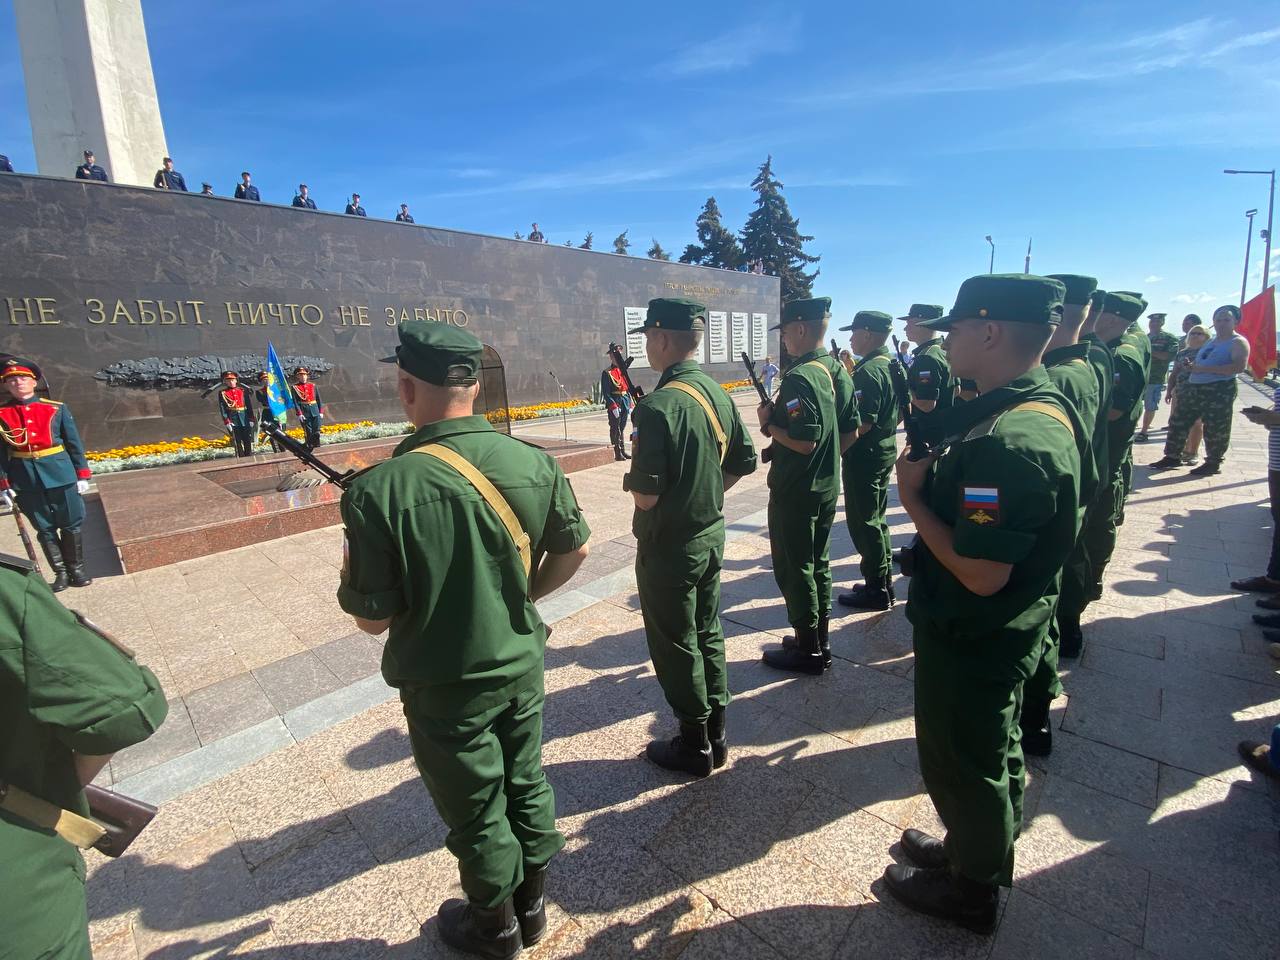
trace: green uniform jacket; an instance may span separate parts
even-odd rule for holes
[[[26,561],[0,555],[0,754],[0,779],[60,807],[88,817],[89,810],[75,771],[73,754],[106,755],[146,739],[159,728],[167,713],[167,703],[156,677],[98,634],[80,625]],[[4,932],[0,940],[0,957],[88,956],[83,861],[77,848],[57,835],[0,810],[0,903],[4,903]]]
[[[1109,422],[1108,438],[1110,462],[1114,473],[1125,459],[1137,424],[1141,418],[1144,389],[1147,383],[1150,354],[1149,343],[1145,335],[1132,328],[1106,344],[1112,353],[1113,367],[1113,383],[1111,409],[1122,411],[1122,416]]]
[[[722,543],[724,534],[722,472],[745,477],[758,467],[754,448],[734,403],[722,387],[703,372],[694,360],[686,360],[669,367],[661,376],[657,388],[642,399],[633,413],[633,459],[623,483],[624,490],[660,496],[655,508],[647,511],[635,510],[632,529],[641,548],[666,548],[681,554],[706,542]],[[722,468],[718,444],[704,408],[679,389],[666,387],[674,380],[689,385],[710,402],[728,442]]]
[[[846,461],[880,467],[893,463],[897,458],[896,430],[898,419],[898,408],[890,371],[891,354],[887,346],[881,346],[861,359],[855,367],[853,375],[854,395],[861,424],[871,425],[844,454]]]
[[[1081,459],[1080,482],[1079,482],[1081,510],[1096,496],[1100,480],[1098,450],[1100,444],[1105,448],[1108,405],[1102,406],[1101,386],[1094,368],[1089,362],[1090,345],[1086,341],[1046,352],[1042,360],[1051,381],[1075,408],[1081,422],[1085,428],[1077,443]]]
[[[1007,679],[1025,679],[1035,665],[1057,597],[1060,571],[1077,538],[1080,458],[1076,438],[1086,431],[1074,408],[1051,383],[1047,371],[1040,365],[1007,385],[984,394],[957,409],[951,423],[967,430],[937,462],[928,497],[929,506],[944,523],[954,528],[954,547],[960,555],[1014,565],[1007,585],[990,598],[970,593],[922,543],[917,544],[916,572],[911,580],[907,617],[915,625],[947,640],[955,649],[970,651],[975,672]],[[1034,401],[1058,408],[1072,421],[1073,431],[1040,412],[1007,408]]]
[[[531,599],[519,556],[506,527],[470,483],[443,461],[409,452],[427,442],[439,442],[464,457],[502,493],[530,538],[534,554],[573,552],[588,539],[589,529],[567,479],[554,459],[535,447],[495,431],[483,416],[468,416],[425,425],[403,441],[390,458],[356,477],[340,500],[346,532],[346,557],[337,600],[344,611],[373,621],[393,617],[382,661],[382,673],[388,685],[413,691],[429,688],[432,695],[414,700],[438,717],[464,717],[479,713],[541,682],[546,628]]]
[[[951,408],[956,391],[941,337],[937,337],[915,347],[911,364],[907,370],[908,385],[912,397],[919,400],[934,400],[937,404],[931,412],[917,411],[917,416],[924,432],[925,439],[932,445],[943,439],[943,422],[946,411]]]
[[[1110,455],[1110,423],[1108,415],[1111,408],[1114,383],[1114,365],[1110,349],[1092,333],[1082,335],[1080,342],[1088,345],[1087,359],[1099,384],[1099,399],[1098,424],[1094,441],[1094,450],[1099,478],[1098,495],[1106,488],[1108,478],[1112,476],[1114,467]]]
[[[1151,357],[1148,381],[1149,385],[1160,384],[1165,384],[1171,363],[1179,348],[1179,339],[1164,330],[1149,338],[1151,353]]]
[[[777,494],[796,493],[817,493],[832,499],[838,497],[840,487],[839,464],[840,455],[838,430],[841,424],[856,423],[847,410],[838,410],[837,375],[832,373],[833,365],[840,366],[845,379],[849,380],[847,372],[823,350],[815,350],[796,359],[783,376],[770,421],[773,426],[783,428],[791,439],[815,442],[815,449],[807,456],[791,450],[778,443],[773,445],[773,458],[768,479],[768,488]],[[851,380],[848,391],[849,403],[854,402]]]

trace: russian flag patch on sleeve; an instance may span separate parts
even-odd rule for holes
[[[963,487],[962,518],[983,526],[999,522],[999,488],[977,487]]]
[[[799,398],[792,398],[786,402],[785,407],[789,417],[794,418],[800,415],[801,409],[801,403]]]

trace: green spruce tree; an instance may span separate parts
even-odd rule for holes
[[[567,247],[572,248],[573,246],[572,241],[568,239],[564,241],[564,246]]]
[[[519,240],[525,239],[521,232],[517,229],[514,233],[514,239]]]
[[[579,245],[579,249],[589,250],[593,249],[593,232],[588,231],[583,242]]]
[[[762,165],[751,186],[757,193],[756,207],[749,216],[741,235],[743,254],[748,264],[758,260],[762,262],[766,273],[780,277],[782,302],[811,296],[813,282],[821,271],[805,272],[804,266],[818,262],[820,257],[807,254],[802,246],[813,237],[799,233],[798,219],[792,217],[786,199],[782,196],[783,185],[772,173],[770,155]]]
[[[670,261],[670,254],[665,251],[657,240],[653,237],[653,242],[646,255],[651,259],[665,261]]]
[[[733,233],[723,226],[720,211],[714,197],[709,197],[696,221],[698,243],[687,245],[680,258],[680,262],[737,270],[743,261],[742,249]]]
[[[628,230],[625,230],[613,240],[614,253],[620,255],[627,255],[630,243],[627,237]]]

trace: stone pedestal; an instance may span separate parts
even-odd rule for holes
[[[83,149],[93,150],[113,182],[149,186],[167,150],[147,41],[140,0],[14,0],[37,166],[41,174],[68,178],[82,162]]]

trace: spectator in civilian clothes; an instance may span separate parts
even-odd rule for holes
[[[1208,329],[1196,323],[1186,330],[1183,339],[1183,348],[1176,354],[1168,380],[1165,399],[1170,406],[1170,420],[1177,405],[1180,388],[1187,380],[1196,354],[1209,340]],[[1182,464],[1190,466],[1198,463],[1198,450],[1203,434],[1203,424],[1198,419],[1190,430],[1181,457]]]

